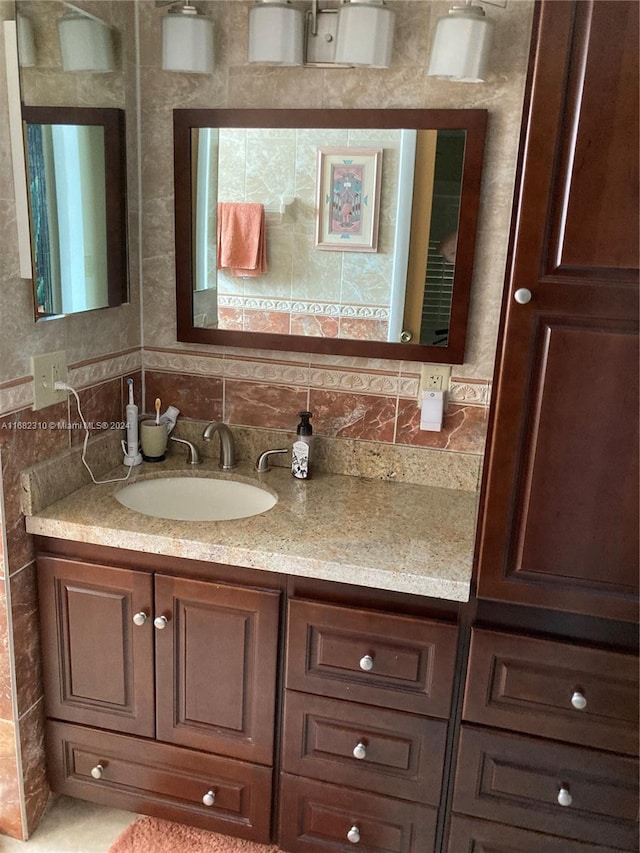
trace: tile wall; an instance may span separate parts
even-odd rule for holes
[[[291,431],[301,409],[312,408],[318,434],[351,440],[481,455],[507,248],[510,210],[533,1],[511,0],[506,10],[488,10],[496,18],[495,75],[486,86],[453,85],[425,78],[426,51],[435,17],[446,12],[449,3],[429,0],[390,0],[398,21],[393,67],[388,70],[259,69],[246,65],[246,0],[206,0],[201,5],[215,20],[217,57],[215,73],[207,78],[159,72],[160,18],[154,0],[118,0],[115,15],[133,14],[133,23],[121,32],[121,54],[140,29],[139,65],[127,64],[125,105],[128,112],[131,302],[121,308],[34,324],[30,284],[19,277],[16,247],[10,237],[16,225],[5,95],[3,44],[0,40],[0,231],[3,243],[0,255],[0,443],[2,520],[0,590],[0,832],[24,839],[34,830],[48,799],[42,748],[42,700],[33,551],[20,510],[19,471],[80,441],[80,432],[72,428],[25,428],[32,422],[77,424],[74,405],[62,404],[40,412],[31,411],[30,354],[64,349],[88,420],[120,418],[123,406],[123,379],[133,374],[139,393],[146,381],[146,406],[157,396],[180,407],[184,417],[207,420],[221,417],[235,424]],[[173,211],[171,110],[177,106],[240,107],[475,107],[490,111],[467,363],[454,369],[452,400],[442,434],[421,433],[417,428],[417,369],[413,363],[200,347],[176,341],[173,266]],[[40,91],[69,91],[70,82],[51,67],[38,77]],[[136,103],[140,103],[142,204],[138,203],[136,159]],[[0,20],[15,18],[14,0],[0,0]],[[79,84],[75,95],[89,98],[89,88]],[[113,0],[87,2],[104,10]],[[137,74],[140,81],[139,100],[134,83]]]

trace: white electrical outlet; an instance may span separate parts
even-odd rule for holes
[[[67,381],[66,354],[63,350],[31,357],[31,370],[33,377],[34,398],[33,409],[38,410],[65,400],[67,395],[66,391],[55,391],[54,383],[58,380]]]
[[[421,366],[421,373],[418,396],[418,404],[421,405],[424,391],[444,391],[448,393],[452,369],[450,365],[438,364],[425,364]]]

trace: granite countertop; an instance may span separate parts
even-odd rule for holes
[[[222,473],[210,458],[195,468],[173,458],[152,465],[146,464],[134,470],[128,482],[166,475],[222,477],[258,483],[277,494],[278,502],[271,510],[250,518],[226,521],[172,521],[147,516],[122,506],[113,495],[128,483],[88,484],[25,519],[28,533],[163,555],[196,559],[458,601],[469,599],[478,493],[461,490],[318,472],[309,481],[294,480],[288,468],[274,468],[262,475],[243,463],[231,474]],[[100,478],[121,477],[126,470],[121,466]]]

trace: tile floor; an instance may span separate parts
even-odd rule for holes
[[[110,846],[126,826],[136,819],[137,815],[133,813],[105,807],[66,797],[59,797],[53,804],[28,842],[22,842],[0,835],[0,853],[107,853]]]

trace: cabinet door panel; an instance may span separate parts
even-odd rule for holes
[[[522,174],[516,201],[515,237],[503,307],[503,327],[483,489],[478,562],[478,596],[625,621],[637,620],[638,570],[638,158],[628,154],[638,149],[638,52],[632,35],[638,28],[638,2],[544,2],[536,28],[531,101],[527,103]],[[531,300],[523,305],[513,298],[520,288],[531,292]]]
[[[336,853],[347,850],[352,846],[367,853],[422,853],[433,850],[437,810],[431,808],[338,787],[315,781],[284,775],[282,779],[279,844],[282,849],[302,853]],[[353,839],[353,829],[357,830],[357,840]]]
[[[154,713],[153,630],[150,620],[139,626],[133,623],[133,614],[142,611],[150,615],[152,604],[152,580],[150,575],[123,569],[42,556],[38,560],[38,572],[46,704],[47,716],[153,737],[155,729]]]
[[[635,655],[474,628],[472,636],[463,714],[465,720],[593,747],[636,755],[638,747],[638,662]],[[577,691],[586,705],[574,707],[571,700]]]
[[[422,803],[438,806],[441,790],[447,724],[443,721],[431,720],[399,712],[373,708],[348,702],[287,691],[285,702],[283,749],[283,767],[286,772]],[[358,745],[366,752],[359,759],[353,752]]]
[[[446,718],[450,709],[457,635],[457,626],[427,620],[293,599],[289,604],[289,632],[287,644],[287,687],[295,690],[346,699],[357,702]],[[366,670],[361,661],[366,656],[371,662]]]
[[[179,747],[78,726],[48,721],[47,740],[50,778],[54,792],[190,824],[206,829],[261,842],[270,841],[272,769],[186,750]],[[209,793],[213,794],[213,803],[207,806],[202,799]],[[91,773],[99,765],[101,769],[97,779]]]
[[[273,744],[279,603],[279,593],[156,575],[156,616],[164,615],[168,619],[167,628],[156,630],[157,702],[157,737],[161,740],[264,764],[273,762]]]
[[[626,850],[637,850],[638,763],[630,758],[518,736],[463,726],[460,739],[453,800],[453,811],[581,841],[611,845]],[[563,804],[558,799],[564,788],[571,798]]]
[[[568,840],[501,824],[454,815],[452,819],[448,843],[445,849],[446,853],[620,853],[611,847]]]

